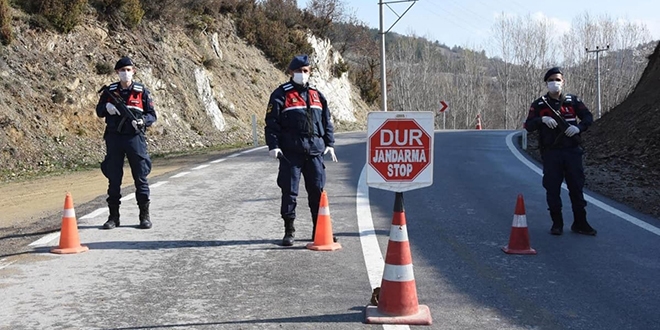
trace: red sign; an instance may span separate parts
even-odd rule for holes
[[[430,153],[431,137],[418,124],[414,119],[395,119],[387,119],[369,138],[370,147],[368,161],[369,165],[387,182],[411,182],[430,164],[432,155]]]
[[[441,111],[441,113],[447,110],[448,106],[448,104],[444,101],[440,101],[441,107],[439,110],[440,113]]]

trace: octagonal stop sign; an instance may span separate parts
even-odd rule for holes
[[[369,114],[368,126],[372,128],[369,133],[368,144],[368,159],[367,184],[373,187],[400,192],[414,189],[432,184],[433,112],[381,112],[377,119],[375,115]]]

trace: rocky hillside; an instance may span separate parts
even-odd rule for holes
[[[604,176],[597,172],[610,173],[611,177],[596,181],[592,179],[589,188],[598,191],[606,192],[611,198],[630,205],[647,213],[660,217],[660,95],[659,91],[660,81],[660,42],[649,57],[648,65],[634,90],[629,97],[597,121],[592,129],[585,134],[585,144],[587,152],[586,165],[588,183],[589,177]]]
[[[153,23],[143,24],[136,29],[113,31],[92,17],[66,35],[29,29],[23,12],[13,10],[15,40],[8,46],[0,46],[0,150],[1,176],[3,180],[20,177],[36,172],[47,172],[86,166],[95,166],[102,160],[105,150],[102,138],[103,121],[96,117],[94,109],[98,99],[97,89],[118,79],[112,70],[117,58],[127,55],[133,58],[138,70],[135,80],[142,82],[152,91],[159,120],[147,133],[151,153],[156,155],[223,146],[244,146],[252,143],[252,116],[256,115],[259,140],[263,142],[263,117],[270,92],[287,78],[283,72],[275,68],[258,49],[247,45],[236,33],[232,20],[221,20],[221,33],[192,32],[179,27]],[[336,78],[329,73],[331,65],[339,60],[339,56],[328,43],[309,36],[310,43],[315,46],[314,63],[317,69],[312,79],[328,97],[335,124],[339,130],[363,128],[368,109],[346,77]]]

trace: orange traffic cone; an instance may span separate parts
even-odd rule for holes
[[[480,116],[481,115],[477,114],[477,122],[476,129],[481,131],[482,127]]]
[[[70,254],[84,252],[90,249],[86,246],[82,246],[80,243],[75,212],[71,195],[72,194],[68,193],[66,195],[63,212],[60,236],[59,247],[51,249],[50,252],[60,254]]]
[[[394,213],[386,255],[382,281],[377,301],[378,306],[366,306],[366,323],[389,324],[430,325],[432,320],[429,308],[424,305],[419,305],[413,271],[412,259],[409,246],[406,222],[403,205],[403,193],[397,191],[395,200]]]
[[[517,200],[510,237],[509,244],[501,249],[508,254],[527,254],[525,255],[537,254],[536,250],[532,249],[530,245],[530,241],[526,218],[524,202],[522,194],[518,194]]]
[[[320,204],[315,233],[314,234],[314,242],[306,245],[306,248],[317,251],[332,251],[341,249],[341,245],[334,242],[332,227],[328,203],[327,193],[324,190],[321,195]]]

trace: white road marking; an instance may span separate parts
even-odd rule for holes
[[[240,152],[240,154],[245,154],[258,150],[260,150],[268,147],[266,146],[260,146],[262,147],[257,147]]]
[[[60,234],[59,230],[58,232],[52,233],[45,236],[29,244],[28,246],[40,246],[47,245],[52,241],[53,241],[58,238],[59,238]]]
[[[222,162],[226,160],[226,158],[222,158],[209,162],[212,164],[214,164]]]
[[[7,261],[7,259],[1,259],[0,262],[0,269],[6,268],[7,267],[16,262],[15,260],[13,261]]]
[[[659,236],[660,236],[660,229],[624,212],[605,203],[587,194],[584,194],[586,201],[596,206],[637,226]],[[519,159],[524,164],[541,176],[543,175],[543,171],[534,164],[525,158],[516,148],[513,143],[513,136],[519,133],[517,132],[513,132],[506,137],[506,144],[515,157]],[[562,184],[563,189],[567,190],[566,184]]]
[[[192,168],[192,170],[197,170],[205,168],[210,166],[210,164],[203,164],[201,165],[200,165],[196,167]]]
[[[135,193],[131,193],[121,198],[120,201],[125,201],[130,200],[134,198],[135,198]]]
[[[150,188],[154,188],[159,187],[163,185],[168,183],[168,181],[160,181],[150,185]]]
[[[360,240],[366,267],[370,283],[372,289],[380,287],[383,275],[385,265],[382,253],[379,246],[373,223],[370,206],[369,195],[369,188],[366,183],[366,163],[361,172],[357,186],[356,201],[356,205],[357,219],[360,236]],[[383,329],[394,330],[407,330],[411,328],[407,325],[383,325]]]
[[[182,172],[180,173],[179,173],[175,175],[170,177],[171,178],[177,178],[182,177],[190,173],[191,172]]]
[[[94,218],[108,212],[108,209],[106,208],[100,208],[88,214],[83,216],[80,218],[81,220],[85,219],[89,219]]]

